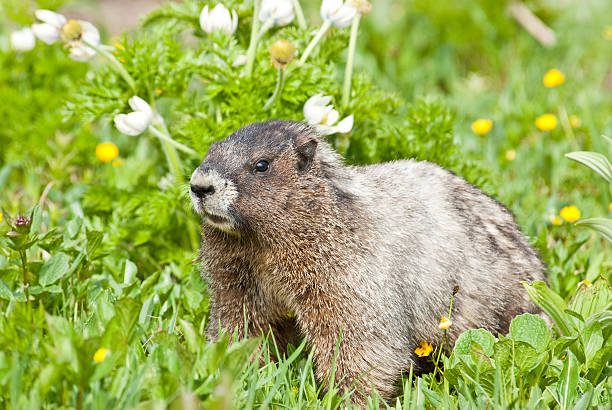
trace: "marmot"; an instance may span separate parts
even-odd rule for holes
[[[201,258],[210,293],[210,318],[207,338],[216,340],[220,329],[244,335],[258,336],[271,330],[281,347],[298,334],[306,338],[314,357],[318,380],[323,381],[332,367],[336,345],[340,339],[335,375],[341,390],[356,388],[360,393],[353,394],[353,401],[361,405],[373,387],[387,400],[395,393],[400,375],[414,365],[417,372],[427,363],[413,354],[422,340],[440,344],[442,332],[438,327],[441,316],[447,315],[453,288],[460,286],[454,298],[449,341],[452,346],[460,333],[471,328],[484,328],[495,333],[507,333],[511,319],[518,314],[538,311],[519,282],[544,280],[545,265],[516,225],[511,211],[460,177],[432,163],[407,160],[364,166],[347,166],[325,140],[304,123],[282,120],[272,120],[245,126],[210,147],[205,159],[191,177],[190,194],[194,207],[203,216]]]

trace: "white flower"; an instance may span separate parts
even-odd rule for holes
[[[37,23],[32,25],[32,30],[35,36],[47,44],[52,44],[60,38],[62,28],[66,22],[66,18],[62,15],[49,10],[40,9],[35,11],[36,18],[44,23]]]
[[[12,48],[17,51],[22,52],[28,51],[34,48],[35,44],[35,39],[34,35],[32,31],[29,27],[25,27],[25,28],[11,32],[10,39]]]
[[[322,94],[318,94],[312,97],[305,103],[303,111],[306,121],[311,125],[315,126],[323,135],[327,135],[337,133],[347,133],[352,129],[354,120],[353,115],[350,115],[336,124],[339,118],[339,114],[330,103],[332,96],[323,96]]]
[[[237,14],[233,9],[231,16],[229,10],[222,4],[217,4],[209,13],[208,4],[204,7],[200,15],[200,25],[202,30],[209,34],[217,30],[221,30],[230,35],[234,33],[237,27]]]
[[[289,24],[295,16],[293,5],[291,0],[262,0],[260,13],[259,14],[259,19],[261,22],[272,21],[274,25],[281,26]]]
[[[331,24],[338,28],[348,27],[352,22],[353,18],[358,11],[350,1],[346,2],[342,0],[323,0],[321,6],[320,11],[321,17],[325,20],[329,20]]]
[[[127,114],[119,114],[114,117],[114,122],[117,129],[121,132],[128,135],[133,136],[139,135],[147,129],[152,122],[153,118],[153,111],[149,104],[138,96],[134,96],[128,100],[130,106],[134,111]]]
[[[96,53],[94,49],[84,44],[87,43],[97,47],[100,43],[100,36],[99,32],[95,26],[87,21],[77,20],[71,20],[67,21],[63,15],[47,10],[40,9],[35,12],[36,17],[44,23],[37,23],[32,25],[32,30],[34,35],[47,44],[52,44],[61,38],[66,41],[67,45],[70,50],[69,57],[77,61],[86,61],[93,57]]]
[[[95,56],[96,52],[93,48],[88,46],[83,42],[96,46],[96,47],[100,45],[100,36],[99,32],[95,26],[89,22],[77,20],[81,27],[80,38],[69,42],[70,52],[69,57],[77,61],[86,61]]]

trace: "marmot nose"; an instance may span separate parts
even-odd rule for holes
[[[211,185],[202,186],[191,184],[190,187],[191,190],[197,197],[202,198],[206,196],[214,193],[215,191],[214,187]]]

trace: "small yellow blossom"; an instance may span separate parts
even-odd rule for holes
[[[125,63],[127,61],[123,58],[121,58],[119,59],[121,63]]]
[[[513,161],[516,157],[516,151],[513,149],[506,151],[505,158],[509,161]]]
[[[588,287],[592,286],[592,283],[588,280],[586,279],[578,283],[578,286],[582,286],[583,285],[588,288]]]
[[[555,115],[551,114],[544,114],[536,119],[535,123],[537,127],[541,130],[545,131],[552,130],[557,127],[557,119]]]
[[[543,82],[545,86],[551,88],[559,85],[563,83],[565,79],[564,75],[557,69],[551,69],[545,74],[543,78]]]
[[[104,162],[109,162],[118,157],[119,151],[116,145],[111,142],[104,142],[106,143],[101,143],[96,146],[96,154],[97,158]]]
[[[432,345],[428,342],[427,341],[423,341],[419,344],[421,345],[415,349],[415,353],[420,357],[425,357],[430,355],[433,350],[433,349]]]
[[[116,48],[121,50],[125,50],[125,47],[119,43],[115,43],[114,46]]]
[[[567,206],[562,208],[560,212],[560,216],[565,220],[569,222],[574,222],[578,220],[579,220],[581,215],[579,210],[576,206],[572,205],[571,206]]]
[[[164,92],[160,89],[156,89],[155,91],[156,95],[160,95]]]
[[[118,158],[112,161],[112,166],[114,167],[118,167],[122,165],[123,164],[123,160],[120,158]]]
[[[451,327],[453,323],[452,322],[449,318],[448,320],[445,316],[442,316],[439,325],[439,329],[444,330],[446,330]]]
[[[569,121],[572,127],[575,128],[579,128],[581,125],[581,120],[578,116],[574,115],[570,115],[569,117]]]
[[[481,135],[485,135],[491,130],[492,126],[492,121],[488,119],[478,119],[478,120],[472,123],[471,128],[474,133]]]
[[[606,40],[612,40],[612,26],[608,26],[604,29],[603,36]]]
[[[563,224],[563,219],[557,216],[551,216],[550,218],[550,222],[553,224],[551,225],[560,226]]]
[[[609,208],[612,212],[612,201],[609,205]]]
[[[3,219],[3,215],[1,212],[0,214],[0,223],[1,223]]]
[[[109,352],[108,349],[103,348],[99,348],[95,353],[93,357],[94,361],[99,362],[100,362],[104,361],[107,356]]]

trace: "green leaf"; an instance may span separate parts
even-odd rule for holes
[[[589,218],[578,221],[574,225],[580,226],[584,226],[594,230],[603,236],[608,242],[612,243],[612,219],[606,218]]]
[[[585,357],[586,355],[587,365],[590,361],[601,348],[604,342],[604,339],[602,331],[601,326],[598,321],[593,321],[589,326],[585,328],[582,334],[582,339],[584,347]]]
[[[560,409],[567,409],[573,402],[576,396],[577,390],[579,370],[578,367],[578,362],[575,356],[569,351],[564,360],[563,367],[558,384],[557,386],[561,397]]]
[[[493,356],[494,351],[493,347],[495,343],[495,338],[491,333],[483,329],[471,329],[462,333],[457,340],[454,347],[453,354],[460,356],[471,356],[471,344],[474,342],[481,346],[485,354],[489,357]]]
[[[544,310],[555,322],[560,329],[563,335],[570,336],[574,334],[575,330],[571,327],[572,323],[564,311],[566,309],[566,305],[562,298],[548,287],[545,282],[540,281],[536,281],[531,284],[524,281],[522,283],[533,302]]]
[[[13,295],[10,289],[6,283],[1,279],[0,280],[0,297],[4,299],[9,300],[13,299]]]
[[[599,153],[587,151],[575,151],[564,155],[568,158],[578,162],[590,168],[602,177],[609,183],[612,183],[612,165],[606,157]]]
[[[552,338],[551,332],[542,318],[536,315],[526,313],[516,317],[512,321],[510,327],[510,338],[515,341],[523,341],[535,348],[538,353],[544,351],[548,346]]]
[[[39,276],[39,283],[44,287],[54,283],[65,275],[69,273],[69,256],[61,252],[58,252],[49,259],[45,263],[41,269]]]
[[[602,372],[607,365],[608,361],[612,358],[612,336],[606,340],[605,346],[596,352],[596,353],[589,363],[589,369],[587,375],[587,379],[593,383],[597,382]]]

